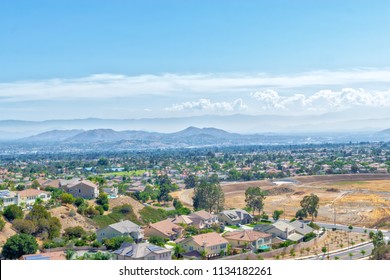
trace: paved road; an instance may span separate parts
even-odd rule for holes
[[[336,257],[340,259],[341,260],[355,260],[360,259],[366,257],[370,255],[374,247],[372,243],[370,243],[365,245],[354,248],[340,252],[332,253],[329,254],[329,259],[333,261]],[[318,260],[327,259],[328,254],[321,254],[316,257],[310,258],[308,259],[311,260]],[[362,255],[361,251],[364,250],[366,254]],[[351,256],[349,255],[352,254]]]

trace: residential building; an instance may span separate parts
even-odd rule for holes
[[[225,224],[226,225],[247,224],[251,223],[253,219],[252,215],[251,215],[246,211],[241,209],[238,209],[234,210],[225,210],[219,213],[218,215],[219,221]]]
[[[97,185],[92,182],[88,180],[85,180],[81,178],[81,179],[64,180],[60,180],[59,184],[60,188],[61,188],[68,193],[72,194],[75,197],[81,197],[85,199],[93,199],[98,197],[99,193],[99,189]]]
[[[2,203],[0,203],[0,210],[3,210],[3,208],[13,204],[18,205],[19,205],[20,198],[18,193],[16,192],[11,191],[7,190],[1,190],[0,193],[0,201],[1,199]]]
[[[278,221],[272,224],[259,224],[254,227],[254,231],[258,231],[272,234],[273,237],[277,237],[285,240],[298,241],[302,240],[304,236],[296,232],[295,227],[294,227],[288,223],[282,221]]]
[[[34,204],[38,198],[45,202],[46,202],[51,199],[51,193],[49,192],[44,191],[36,189],[25,189],[27,190],[19,191],[18,193],[20,198],[19,200],[19,204],[24,203],[25,206]]]
[[[99,241],[101,241],[106,238],[106,239],[110,239],[114,237],[121,236],[128,236],[132,237],[135,242],[141,242],[144,236],[143,231],[140,226],[128,220],[112,224],[102,229],[101,229],[96,232],[98,242]]]
[[[184,229],[180,226],[175,224],[168,219],[169,220],[165,220],[148,225],[144,230],[145,236],[149,237],[152,236],[156,236],[169,239],[171,240],[175,240],[182,236],[183,230]]]
[[[121,247],[117,250],[112,253],[114,260],[171,260],[172,256],[172,252],[171,250],[148,243],[141,243],[135,244],[123,243]]]
[[[294,227],[296,232],[304,236],[305,235],[310,233],[314,231],[314,229],[306,224],[300,221],[296,220],[294,221],[289,223],[290,225]]]
[[[243,230],[239,231],[235,231],[226,233],[223,237],[234,247],[246,247],[251,248],[255,252],[259,250],[266,250],[270,248],[272,241],[272,234],[251,230]]]
[[[217,224],[219,222],[218,217],[219,216],[210,213],[204,210],[200,210],[189,215],[187,216],[193,221],[193,225],[197,228],[201,229],[206,228],[210,228],[213,224]]]
[[[227,250],[228,241],[217,233],[215,232],[209,232],[211,233],[202,234],[190,237],[182,240],[178,242],[183,248],[185,252],[183,255],[193,256],[199,258],[203,251],[205,252],[205,258],[212,258],[218,256],[223,252],[224,255]]]

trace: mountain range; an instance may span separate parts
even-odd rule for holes
[[[84,130],[109,129],[117,131],[151,131],[163,133],[170,133],[182,130],[188,127],[216,127],[230,132],[234,132],[242,134],[271,133],[297,135],[316,133],[355,133],[368,132],[372,133],[389,128],[390,124],[390,115],[385,113],[376,115],[367,113],[359,114],[347,111],[314,115],[297,116],[283,115],[245,115],[241,114],[227,115],[207,115],[186,117],[127,119],[104,119],[94,118],[62,120],[31,121],[13,120],[0,120],[0,140],[13,140],[35,135],[45,132],[56,130],[60,135],[62,130],[73,130],[76,135],[78,130]]]

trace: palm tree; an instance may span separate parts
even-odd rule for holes
[[[174,256],[178,259],[182,257],[181,254],[182,252],[183,254],[184,250],[180,244],[175,244],[174,249]]]

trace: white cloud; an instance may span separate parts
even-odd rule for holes
[[[250,96],[259,101],[263,109],[274,109],[295,110],[322,111],[320,112],[339,110],[357,106],[378,107],[390,107],[390,90],[384,91],[367,91],[361,88],[344,88],[339,91],[329,90],[321,90],[311,95],[297,94],[290,96],[282,96],[277,91],[268,89],[257,91],[250,94]]]
[[[296,89],[304,87],[315,87],[342,86],[359,87],[366,84],[389,83],[390,79],[390,69],[361,69],[346,71],[321,71],[291,75],[243,74],[196,74],[186,75],[172,74],[128,76],[124,75],[100,74],[81,78],[69,79],[55,79],[36,81],[22,81],[10,83],[0,83],[0,102],[12,102],[42,100],[56,100],[105,99],[150,95],[155,96],[165,96],[174,97],[186,94],[198,95],[229,94],[244,94],[255,91],[259,88],[270,88],[274,90],[283,88]],[[268,103],[275,99],[267,92]],[[301,97],[296,96],[299,100],[294,101],[298,103]],[[280,100],[276,104],[281,105]]]
[[[170,107],[164,109],[170,111],[197,111],[228,112],[246,110],[247,106],[243,104],[242,98],[238,98],[232,102],[213,102],[209,99],[200,99],[196,101],[190,101],[177,104],[174,104]]]

